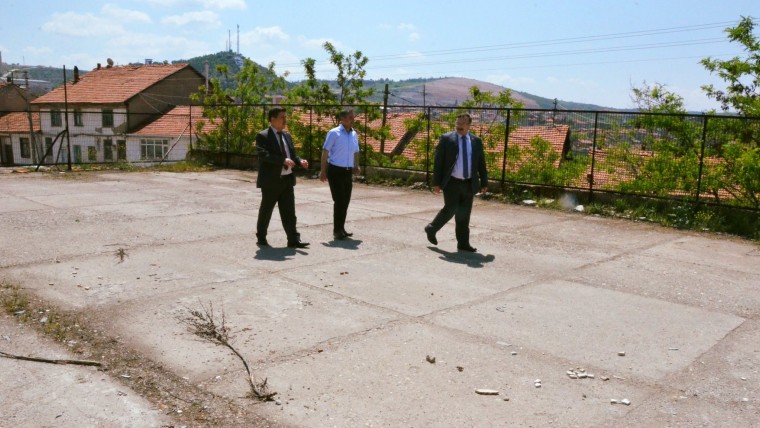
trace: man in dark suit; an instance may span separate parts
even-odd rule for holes
[[[472,121],[470,114],[460,114],[456,120],[456,131],[442,135],[436,148],[433,179],[434,191],[439,194],[443,188],[444,205],[432,222],[425,227],[427,238],[432,244],[437,245],[436,233],[453,217],[455,218],[455,231],[457,242],[457,249],[461,251],[475,252],[476,248],[472,247],[469,240],[469,222],[474,196],[479,190],[483,193],[487,192],[488,177],[482,140],[468,131]]]
[[[259,170],[257,178],[257,187],[261,188],[262,198],[258,214],[257,229],[257,245],[262,246],[269,246],[267,239],[267,231],[275,204],[277,205],[283,226],[287,236],[287,246],[293,248],[306,248],[310,243],[302,242],[296,228],[296,222],[294,188],[296,180],[292,170],[297,167],[308,169],[308,162],[299,158],[297,154],[290,134],[284,131],[286,123],[286,109],[281,107],[274,107],[267,112],[271,126],[256,135],[256,148],[259,165]]]

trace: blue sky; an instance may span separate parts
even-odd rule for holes
[[[298,80],[304,76],[299,62],[308,56],[317,60],[321,77],[334,78],[335,74],[321,45],[328,40],[345,54],[359,50],[369,58],[368,78],[404,79],[422,77],[458,76],[486,81],[544,97],[620,108],[631,107],[630,88],[644,83],[660,83],[685,98],[687,109],[697,111],[717,108],[718,104],[704,96],[699,86],[709,83],[725,86],[699,64],[699,59],[710,56],[724,59],[743,54],[739,45],[728,43],[723,30],[745,16],[760,18],[760,3],[756,0],[646,0],[632,1],[560,0],[403,1],[397,0],[340,2],[329,0],[314,1],[194,0],[74,1],[37,0],[33,2],[6,0],[0,25],[0,50],[3,62],[89,69],[111,57],[117,65],[143,61],[148,58],[158,61],[188,58],[238,47],[238,29],[240,53],[264,65],[274,60],[278,72],[290,71],[289,80]]]

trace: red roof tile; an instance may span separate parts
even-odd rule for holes
[[[203,116],[203,107],[197,106],[177,106],[154,121],[133,133],[136,135],[165,136],[172,136],[177,137],[181,135],[187,135],[191,132],[196,135],[196,127],[198,122],[207,122],[203,129],[206,132],[211,132],[216,128],[221,120],[211,121]],[[188,127],[192,122],[192,130]]]
[[[109,67],[93,70],[83,75],[76,84],[69,83],[66,88],[68,103],[79,104],[118,104],[123,103],[156,83],[189,66],[188,64],[157,64],[155,65],[136,65]],[[32,104],[49,104],[64,103],[64,87],[60,86],[52,91],[34,100]]]
[[[29,120],[27,112],[14,112],[0,117],[0,133],[29,133]],[[32,112],[32,120],[34,132],[40,132],[40,117],[38,112]]]

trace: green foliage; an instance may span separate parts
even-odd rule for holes
[[[266,108],[270,101],[269,96],[285,89],[285,78],[277,75],[272,62],[263,72],[261,67],[246,58],[241,69],[234,77],[236,84],[235,89],[224,89],[219,79],[211,79],[209,93],[204,87],[200,87],[198,92],[191,96],[192,100],[204,106],[204,116],[211,122],[219,125],[214,129],[205,130],[207,123],[199,120],[196,124],[196,130],[200,136],[197,146],[201,149],[216,152],[231,152],[245,154],[251,154],[255,152],[254,142],[256,133],[267,125]],[[216,69],[221,75],[228,76],[229,70],[226,65],[221,65]]]
[[[560,186],[568,186],[573,184],[585,171],[590,161],[588,156],[582,155],[575,156],[572,160],[561,160],[561,154],[554,150],[549,142],[537,136],[532,139],[529,147],[521,147],[517,145],[509,146],[507,150],[507,162],[511,165],[516,165],[517,169],[506,171],[506,178],[511,181],[526,183],[531,183]]]
[[[725,111],[732,109],[744,116],[760,116],[760,40],[753,33],[755,23],[751,17],[743,17],[736,27],[730,27],[725,30],[730,42],[737,42],[742,45],[746,53],[745,57],[735,57],[728,60],[719,60],[708,57],[701,60],[701,64],[709,71],[716,74],[727,83],[726,90],[718,90],[712,84],[701,86],[708,96],[715,99],[721,103],[721,107]]]
[[[339,124],[337,116],[343,106],[363,104],[355,113],[364,115],[364,121],[357,120],[354,125],[358,132],[379,139],[387,130],[374,129],[368,124],[379,117],[379,109],[367,105],[367,98],[372,95],[373,89],[364,88],[365,67],[369,59],[359,51],[349,55],[339,52],[330,42],[325,42],[323,46],[330,57],[330,62],[336,67],[337,75],[336,79],[337,91],[333,91],[329,84],[316,78],[315,59],[309,58],[302,61],[306,77],[304,81],[290,90],[287,95],[289,104],[306,104],[309,110],[292,110],[293,120],[289,121],[289,129],[297,141],[306,141],[308,159],[312,160],[321,158],[321,146],[328,131]],[[305,120],[309,114],[309,121]],[[308,121],[312,125],[305,125]]]

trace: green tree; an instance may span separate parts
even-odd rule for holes
[[[720,102],[723,110],[727,111],[731,109],[744,116],[760,116],[760,41],[753,33],[755,23],[751,17],[742,17],[738,25],[725,29],[731,42],[737,42],[743,46],[746,53],[745,57],[735,57],[728,60],[720,60],[708,57],[701,60],[701,64],[712,73],[715,73],[726,82],[727,86],[725,90],[716,89],[713,84],[701,86],[708,96]]]
[[[200,136],[198,147],[209,151],[251,154],[255,152],[254,144],[256,132],[266,125],[266,108],[271,102],[271,96],[286,90],[285,77],[276,75],[274,62],[265,69],[245,58],[242,69],[234,77],[236,84],[233,88],[224,89],[219,79],[211,79],[209,91],[203,86],[190,98],[195,102],[201,104],[204,109],[204,115],[209,121],[218,125],[213,129],[206,130],[206,122],[199,121],[196,125],[196,130]],[[219,65],[216,70],[227,79],[229,71],[226,65]]]
[[[294,120],[289,121],[288,128],[298,141],[308,141],[308,156],[310,160],[319,159],[321,155],[321,145],[329,129],[338,125],[337,113],[345,106],[364,104],[355,109],[359,115],[355,127],[360,134],[376,138],[380,138],[381,132],[387,131],[370,127],[370,122],[379,117],[379,109],[368,105],[366,100],[373,94],[373,89],[364,87],[365,67],[369,60],[359,50],[349,55],[339,52],[330,42],[325,42],[323,47],[330,57],[330,63],[336,67],[336,78],[337,90],[333,90],[325,81],[320,81],[316,76],[316,62],[312,57],[301,61],[307,78],[288,93],[288,101],[293,104],[303,104],[305,109],[296,109],[292,112]]]

